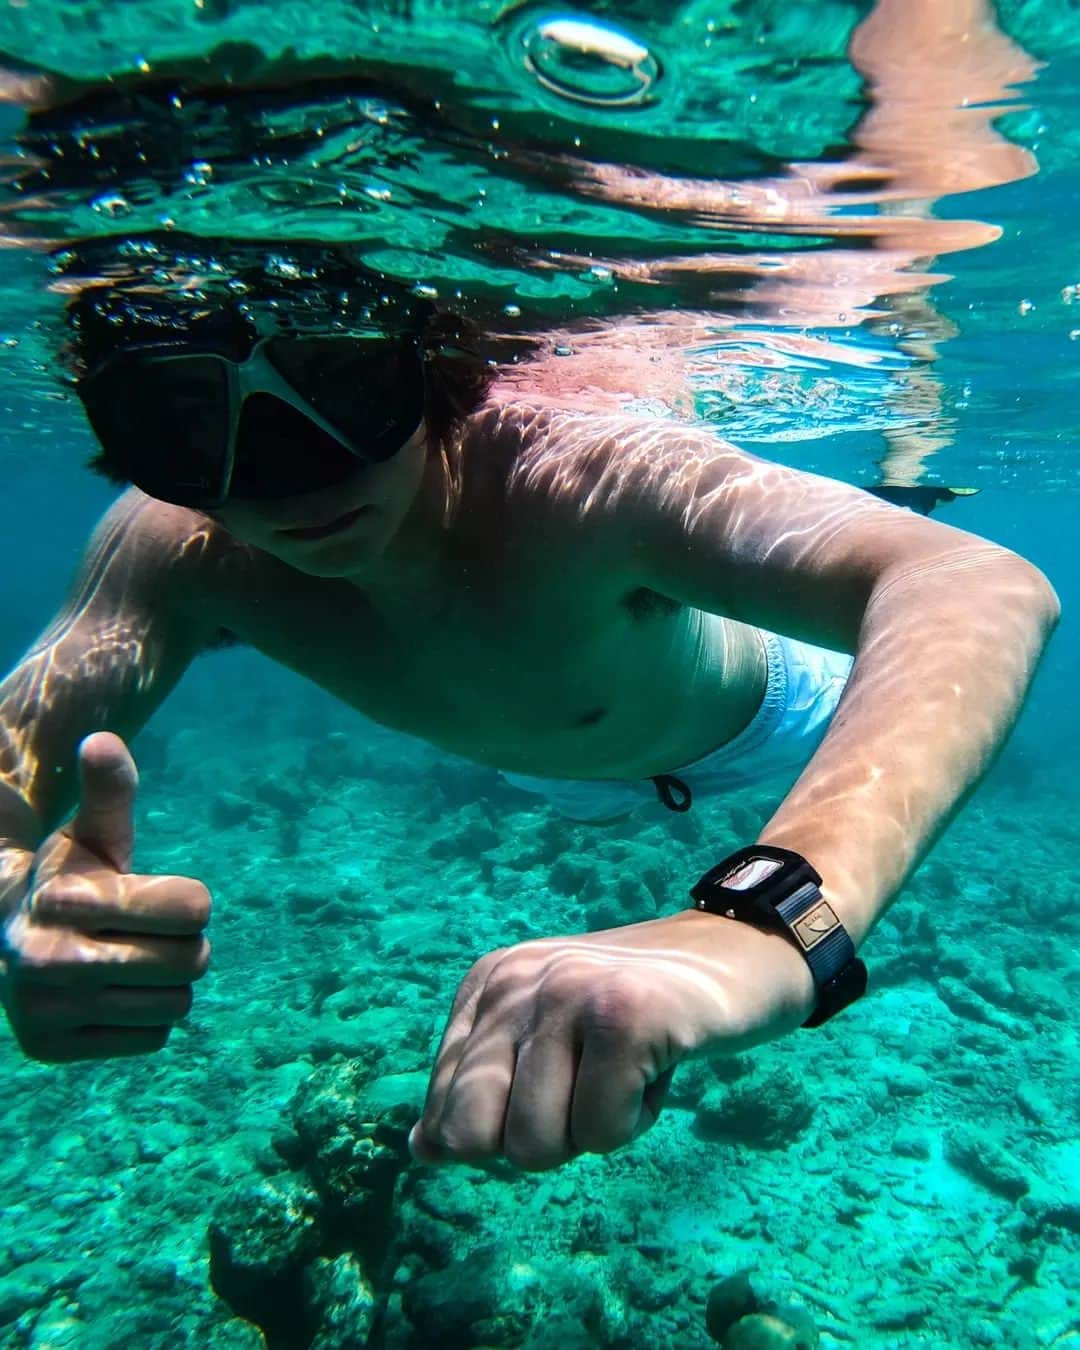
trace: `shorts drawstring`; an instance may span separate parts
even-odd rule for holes
[[[675,775],[662,774],[651,777],[660,802],[669,810],[679,813],[684,813],[690,810],[693,802],[693,795],[689,786]]]

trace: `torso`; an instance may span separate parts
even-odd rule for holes
[[[570,493],[513,483],[516,440],[502,417],[489,428],[478,425],[467,448],[484,474],[445,539],[439,564],[391,602],[350,582],[307,577],[256,551],[237,550],[214,581],[221,621],[236,635],[378,721],[474,760],[519,773],[568,778],[641,778],[690,762],[733,737],[750,721],[762,698],[766,673],[761,645],[753,629],[683,605],[638,584],[631,567],[583,523]],[[565,447],[558,447],[557,418],[547,437],[565,467]]]

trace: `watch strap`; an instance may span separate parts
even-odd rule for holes
[[[816,1027],[865,992],[868,977],[865,965],[856,955],[853,942],[833,908],[815,883],[806,882],[793,894],[775,905],[775,911],[783,922],[785,932],[798,948],[810,967],[818,996],[815,1010],[802,1026]]]

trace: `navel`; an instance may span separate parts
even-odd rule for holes
[[[579,726],[593,726],[600,722],[607,714],[607,709],[602,707],[588,711],[579,718],[577,724]]]
[[[641,620],[654,616],[669,615],[682,608],[681,603],[648,588],[640,587],[629,593],[622,601],[624,607],[634,619]]]

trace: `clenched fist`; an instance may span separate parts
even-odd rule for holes
[[[735,1053],[799,1027],[813,1009],[814,991],[808,965],[786,939],[718,916],[688,910],[665,918],[582,936],[531,941],[489,954],[472,967],[458,992],[436,1061],[423,1116],[410,1135],[411,1152],[421,1162],[478,1161],[500,1155],[529,1170],[549,1169],[583,1152],[608,1153],[636,1137],[655,1122],[676,1064],[692,1055]]]

